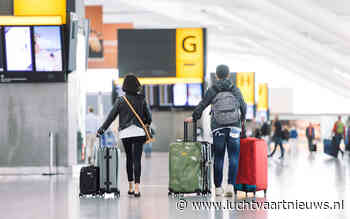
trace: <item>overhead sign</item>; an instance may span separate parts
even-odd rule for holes
[[[62,23],[65,24],[66,22],[66,0],[14,0],[14,16],[61,16],[62,20]]]
[[[247,109],[246,118],[249,119],[253,119],[254,117],[255,92],[255,73],[253,72],[237,72],[236,77],[236,84],[237,86],[240,90],[244,99],[247,104]]]
[[[118,30],[118,54],[119,84],[126,74],[133,73],[137,76],[142,84],[165,84],[188,83],[202,83],[205,74],[206,32],[205,28],[180,28],[176,29],[144,29],[122,30]]]
[[[61,16],[0,16],[0,26],[15,26],[42,25],[61,25],[63,24]]]
[[[240,90],[246,103],[249,105],[254,105],[255,103],[255,73],[253,72],[237,72],[236,79],[237,86]]]
[[[260,121],[264,121],[269,118],[269,114],[268,95],[268,87],[267,83],[262,83],[264,84],[259,84],[258,90],[258,94],[257,113],[257,119]]]
[[[177,28],[176,31],[176,77],[181,78],[203,78],[204,72],[204,53],[203,32],[203,28]]]
[[[258,101],[257,110],[260,111],[267,111],[268,109],[268,87],[267,83],[262,83],[264,84],[259,84],[258,91]]]

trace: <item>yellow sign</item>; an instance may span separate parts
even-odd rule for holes
[[[63,24],[67,23],[66,22],[66,0],[14,0],[14,16],[61,16]]]
[[[236,81],[237,86],[240,90],[245,101],[248,105],[254,105],[255,103],[255,81],[254,76],[255,76],[254,72],[237,72]]]
[[[201,78],[184,78],[166,77],[158,77],[154,78],[138,78],[140,83],[143,85],[162,84],[175,84],[180,83],[184,84],[189,83],[201,83],[203,82]],[[123,84],[124,78],[119,78],[117,83],[121,85]]]
[[[267,111],[268,109],[268,88],[267,83],[263,83],[265,84],[259,84],[258,93],[258,101],[257,110],[260,111]]]
[[[62,20],[61,16],[0,16],[0,25],[12,25],[16,26],[29,25],[62,25]]]
[[[204,51],[203,28],[177,28],[176,31],[176,78],[198,78],[203,80],[204,70]]]

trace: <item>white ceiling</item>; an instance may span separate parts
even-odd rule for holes
[[[104,23],[133,22],[136,28],[158,28],[191,27],[201,26],[208,28],[208,52],[218,52],[228,54],[246,54],[266,57],[271,61],[283,66],[304,77],[336,91],[343,96],[350,97],[350,9],[350,0],[305,0],[301,1],[277,0],[157,0],[84,0],[87,5],[103,4],[104,8]]]

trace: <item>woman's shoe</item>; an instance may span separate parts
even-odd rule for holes
[[[128,191],[128,195],[134,195],[135,194],[134,191]]]
[[[138,198],[139,197],[141,196],[140,192],[136,193],[134,193],[134,196]]]

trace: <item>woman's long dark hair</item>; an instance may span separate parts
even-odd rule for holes
[[[141,91],[142,87],[139,81],[135,75],[131,73],[125,76],[122,88],[123,91],[127,93],[136,94]]]

